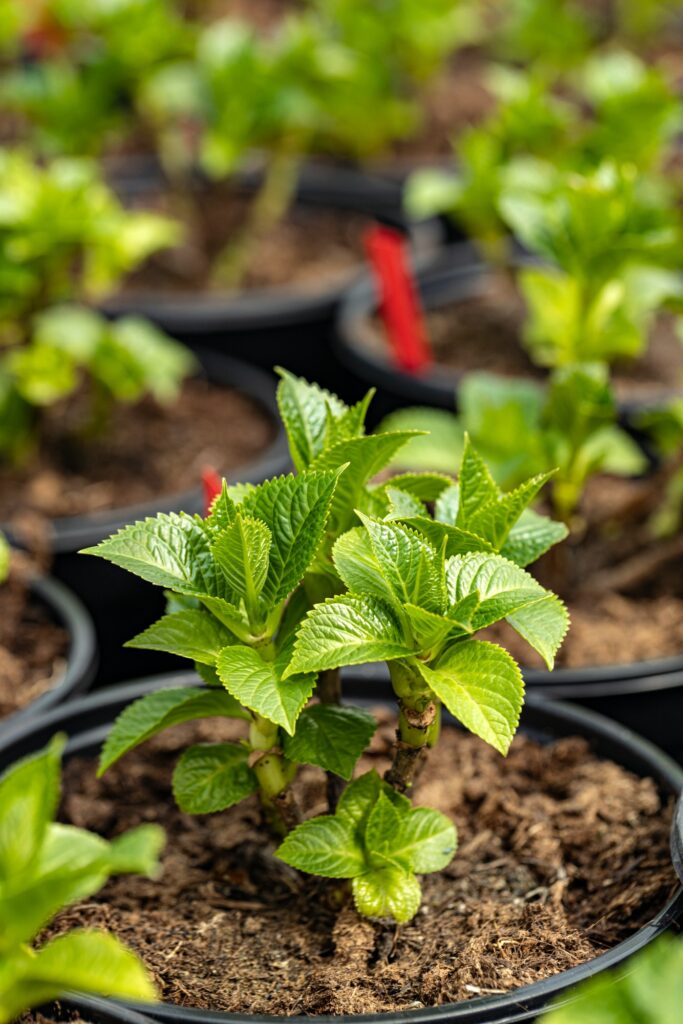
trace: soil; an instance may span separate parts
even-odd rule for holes
[[[520,342],[525,313],[523,301],[511,282],[503,275],[489,274],[478,283],[470,296],[426,311],[427,326],[436,362],[457,372],[487,371],[507,376],[543,378],[544,373],[531,362]],[[647,352],[638,360],[616,366],[614,372],[614,392],[621,399],[645,400],[658,397],[683,384],[683,345],[676,335],[672,318],[664,313],[657,320],[651,332]],[[374,353],[386,352],[386,342],[380,321],[376,316],[372,322],[372,330],[364,332],[364,340]]]
[[[198,485],[204,468],[212,467],[224,473],[248,462],[264,450],[273,437],[274,426],[267,414],[248,397],[230,388],[216,386],[201,378],[186,380],[177,402],[165,407],[148,398],[134,406],[117,406],[104,434],[85,439],[76,432],[82,423],[86,404],[85,395],[46,410],[42,447],[22,468],[0,467],[0,521],[10,521],[18,528],[30,532],[33,518],[90,514],[151,500],[159,496],[188,490]]]
[[[358,213],[297,204],[293,206],[284,220],[251,245],[240,290],[296,284],[298,291],[316,291],[343,283],[364,259],[363,236],[371,218]],[[218,185],[208,186],[196,192],[190,201],[169,192],[152,192],[136,197],[136,204],[175,217],[183,223],[184,239],[179,246],[151,258],[142,270],[131,277],[124,287],[123,294],[154,291],[195,292],[231,290],[212,271],[212,266],[230,239],[235,239],[244,225],[253,197]]]
[[[13,569],[8,580],[0,586],[0,719],[26,706],[55,684],[65,669],[69,640],[67,632],[52,620],[46,607],[32,597],[23,572]]]
[[[165,1001],[229,1012],[286,1014],[378,1012],[439,1004],[517,988],[585,962],[639,930],[661,908],[677,887],[669,856],[670,803],[661,798],[653,781],[636,777],[614,763],[596,758],[582,739],[570,738],[545,747],[518,736],[506,761],[476,738],[447,727],[419,782],[415,798],[451,816],[459,829],[459,851],[445,872],[424,877],[424,906],[414,921],[402,927],[357,919],[340,884],[304,877],[271,857],[272,848],[264,840],[255,797],[219,815],[192,817],[180,813],[170,801],[170,777],[177,754],[189,742],[233,739],[240,735],[238,723],[211,721],[178,727],[130,754],[98,781],[91,760],[72,760],[65,768],[63,820],[111,836],[142,822],[158,821],[167,829],[168,843],[160,882],[128,877],[113,881],[97,896],[59,915],[50,934],[78,926],[107,927],[139,952],[155,976]],[[378,709],[381,726],[360,768],[386,769],[395,725],[388,710]],[[302,771],[297,793],[314,814],[325,810],[323,774],[315,768]]]

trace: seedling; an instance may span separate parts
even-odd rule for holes
[[[20,461],[41,439],[41,410],[71,395],[87,381],[91,406],[81,429],[85,435],[103,430],[113,402],[134,402],[149,393],[162,402],[175,398],[182,380],[195,366],[189,352],[143,320],[127,318],[111,323],[98,314],[76,303],[101,297],[144,258],[176,237],[175,224],[154,215],[125,212],[88,162],[61,159],[41,169],[21,152],[0,152],[0,201],[6,214],[0,217],[0,274],[5,285],[0,300],[0,458]]]
[[[429,436],[415,438],[397,457],[398,464],[416,469],[446,471],[457,462],[463,431],[467,431],[499,483],[507,487],[517,487],[529,476],[557,468],[549,486],[554,512],[564,523],[572,524],[588,480],[601,472],[635,477],[648,467],[639,445],[617,424],[617,411],[604,364],[587,364],[559,369],[552,374],[547,386],[531,381],[502,378],[489,373],[471,373],[462,380],[458,394],[460,414],[418,408],[399,411],[388,416],[379,430],[430,430]]]
[[[0,585],[8,579],[10,570],[10,563],[11,553],[9,545],[4,535],[0,532]]]
[[[417,910],[421,896],[416,875],[442,868],[455,852],[454,826],[435,811],[413,810],[406,797],[426,749],[438,740],[441,703],[471,730],[505,754],[516,729],[524,693],[520,669],[503,648],[474,638],[477,631],[505,618],[551,664],[568,625],[565,607],[521,568],[566,535],[565,528],[527,510],[550,473],[503,495],[474,449],[466,443],[459,482],[437,474],[403,474],[375,484],[372,479],[415,434],[403,431],[365,437],[364,419],[370,397],[350,409],[331,394],[281,371],[279,401],[297,473],[255,486],[223,487],[208,516],[161,515],[130,526],[87,552],[104,558],[171,592],[170,612],[130,643],[134,646],[172,652],[194,660],[208,688],[189,687],[157,692],[133,703],[117,720],[103,748],[100,772],[147,738],[176,723],[209,716],[243,719],[249,731],[242,741],[192,746],[181,755],[174,774],[173,791],[181,808],[192,813],[218,812],[257,792],[269,823],[285,840],[278,854],[297,868],[328,877],[350,879],[359,912],[407,921]],[[348,781],[374,732],[375,720],[366,710],[338,704],[338,668],[386,658],[399,702],[399,737],[387,779],[366,773],[349,786],[330,815],[304,822],[292,786],[299,764],[312,764]],[[426,503],[436,502],[436,519],[429,515]]]
[[[110,934],[87,930],[73,930],[34,947],[33,942],[61,909],[97,893],[112,875],[134,873],[155,877],[158,873],[158,857],[165,839],[160,827],[148,824],[132,830],[109,842],[80,828],[54,822],[60,795],[60,761],[66,738],[57,735],[43,751],[14,765],[0,779],[0,1022],[6,1024],[31,1007],[47,1003],[69,991],[153,1001],[156,997],[154,985],[141,961]]]

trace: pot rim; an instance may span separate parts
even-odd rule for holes
[[[273,423],[275,435],[267,447],[250,462],[228,472],[226,476],[228,482],[258,483],[268,478],[288,471],[291,465],[286,435],[280,417],[277,403],[274,377],[266,371],[216,351],[201,348],[192,351],[211,380],[233,387],[259,405]],[[182,511],[190,513],[201,512],[203,505],[202,487],[198,486],[185,491],[173,493],[141,503],[86,515],[56,518],[51,521],[52,529],[50,540],[52,554],[59,554],[77,551],[84,547],[91,546],[130,523],[161,512]],[[21,538],[14,535],[11,525],[0,523],[0,528],[20,547]]]
[[[98,663],[98,648],[94,625],[88,612],[78,597],[58,579],[47,575],[33,574],[28,578],[28,588],[32,596],[42,602],[68,633],[69,643],[65,668],[55,683],[29,704],[0,720],[0,738],[15,731],[20,724],[58,706],[68,702],[87,691],[94,678]]]
[[[346,1015],[313,1015],[302,1018],[315,1024],[396,1024],[444,1024],[451,1021],[464,1024],[514,1024],[533,1019],[537,1012],[552,999],[562,996],[576,984],[603,971],[617,966],[683,918],[683,888],[679,887],[675,894],[651,921],[632,936],[586,963],[506,994],[432,1007],[376,1014]],[[84,753],[87,748],[101,741],[109,726],[112,714],[133,699],[163,687],[188,685],[199,681],[194,672],[180,671],[128,683],[94,694],[21,725],[11,738],[0,738],[0,767],[4,768],[19,757],[35,749],[55,731],[62,729],[72,735],[66,751]],[[522,718],[530,731],[547,735],[586,734],[598,744],[600,755],[618,759],[629,769],[653,776],[660,785],[676,794],[683,792],[683,769],[656,747],[610,719],[575,705],[546,701],[531,694],[527,698]],[[150,1004],[113,1000],[106,1002],[113,1008],[120,1006],[145,1014],[161,1024],[223,1024],[265,1021],[274,1024],[285,1019],[281,1016],[210,1011],[164,1003]],[[678,814],[672,827],[672,848],[674,852],[683,842],[683,814]],[[68,1004],[86,1013],[92,1004],[87,997],[68,996]],[[366,685],[360,690],[366,703],[375,704],[383,698]],[[86,728],[79,731],[79,718]]]

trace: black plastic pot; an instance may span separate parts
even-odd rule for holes
[[[144,315],[172,335],[191,345],[209,346],[267,369],[279,363],[328,387],[335,387],[340,395],[345,393],[339,365],[331,348],[331,337],[338,305],[344,294],[362,270],[360,266],[335,284],[324,284],[318,288],[276,287],[252,290],[242,293],[179,295],[163,292],[116,296],[105,304],[104,311],[111,314],[132,313]],[[409,232],[416,251],[434,252],[441,237],[440,223],[435,220],[419,224],[408,224],[403,214],[400,184],[356,170],[323,164],[306,164],[301,171],[296,197],[297,205],[361,213],[391,223]],[[158,187],[159,175],[143,167],[130,176],[124,176],[119,190],[137,197],[147,189]],[[259,172],[241,176],[240,183],[244,189],[252,189],[258,184]]]
[[[79,599],[65,586],[56,579],[46,576],[34,576],[30,582],[31,596],[46,608],[51,618],[66,630],[69,640],[65,669],[53,685],[28,705],[0,720],[0,738],[11,735],[22,722],[67,702],[87,691],[95,675],[98,659],[98,652],[93,622]]]
[[[151,1019],[136,1010],[119,1005],[114,1005],[106,999],[97,997],[89,997],[87,1009],[83,1008],[80,1017],[85,1024],[151,1024]],[[46,1018],[47,1022],[54,1021],[73,1022],[73,1011],[71,1007],[60,1002],[56,1002],[39,1008],[39,1012]]]
[[[408,1010],[399,1013],[328,1017],[314,1016],[305,1018],[313,1022],[358,1024],[512,1024],[533,1020],[547,1001],[566,995],[573,986],[598,973],[617,966],[663,933],[683,921],[683,889],[679,889],[648,925],[627,940],[583,965],[510,993],[426,1009]],[[606,718],[571,705],[543,701],[531,693],[522,716],[522,731],[543,742],[571,734],[586,737],[597,754],[614,760],[639,775],[653,777],[664,793],[677,794],[683,790],[683,770],[648,742]],[[0,771],[21,757],[40,749],[56,731],[65,731],[70,738],[66,756],[95,754],[116,715],[133,699],[162,687],[189,685],[197,678],[185,672],[123,685],[101,694],[94,694],[67,707],[47,713],[32,723],[24,723],[13,736],[0,741]],[[162,1004],[154,1006],[123,1004],[122,1009],[138,1009],[162,1024],[226,1024],[282,1020],[271,1016],[220,1013]],[[348,677],[345,691],[350,699],[367,705],[383,700],[383,687],[360,673]],[[683,822],[680,815],[674,826],[672,848],[679,851],[683,840]],[[92,1000],[77,997],[67,1001],[87,1016]],[[122,1005],[111,1001],[112,1009]]]
[[[146,503],[87,516],[55,519],[52,523],[51,547],[53,556],[52,575],[65,582],[81,599],[94,619],[100,651],[100,668],[97,679],[98,687],[139,674],[171,670],[178,662],[168,655],[122,648],[123,644],[163,614],[164,598],[161,590],[102,560],[77,554],[81,549],[98,543],[123,526],[161,511],[201,512],[203,505],[202,488],[198,486],[183,493],[168,495]],[[252,462],[236,469],[227,475],[230,481],[257,483],[289,470],[290,464],[288,447],[277,409],[274,377],[258,369],[215,352],[199,351],[198,356],[206,374],[213,383],[229,385],[253,399],[273,421],[274,439],[265,451]],[[12,537],[11,528],[2,528]],[[22,539],[11,537],[19,544]]]

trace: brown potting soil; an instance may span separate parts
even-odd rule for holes
[[[426,312],[428,334],[432,344],[435,361],[460,373],[486,371],[508,376],[543,378],[545,371],[533,365],[521,341],[525,312],[523,301],[511,282],[502,275],[489,274],[478,284],[476,293],[456,302],[452,302]],[[662,314],[652,329],[647,350],[642,357],[629,363],[625,362],[615,368],[614,377],[615,394],[622,399],[643,399],[656,398],[664,392],[683,386],[683,345],[676,335],[672,319]],[[371,330],[363,334],[368,346],[376,354],[388,351],[381,321],[374,317]]]
[[[103,435],[85,438],[77,432],[87,410],[85,395],[45,411],[44,443],[26,465],[19,468],[0,467],[0,519],[30,529],[32,517],[53,517],[88,514],[142,502],[198,486],[205,466],[224,472],[247,463],[264,450],[273,437],[274,425],[266,413],[252,400],[230,387],[219,387],[199,378],[186,381],[177,402],[162,407],[150,398],[134,405],[118,405]]]
[[[0,719],[26,706],[57,682],[65,667],[68,648],[68,633],[52,620],[46,607],[32,597],[25,578],[21,572],[12,571],[8,580],[0,586]]]
[[[169,837],[160,881],[129,878],[111,881],[100,894],[60,914],[50,934],[78,926],[106,927],[139,952],[154,975],[165,1001],[232,1012],[284,1014],[378,1012],[437,1004],[511,990],[585,962],[639,930],[663,906],[676,887],[669,851],[670,805],[661,798],[653,781],[636,777],[614,763],[596,758],[582,739],[570,738],[544,747],[525,737],[516,738],[507,761],[479,740],[447,727],[416,788],[416,802],[436,807],[453,819],[459,831],[459,850],[448,869],[423,879],[424,905],[414,920],[403,927],[357,919],[341,884],[300,875],[272,857],[273,846],[265,840],[255,797],[219,815],[192,817],[177,811],[170,796],[170,775],[178,753],[189,742],[233,739],[240,735],[237,723],[213,721],[180,726],[126,757],[97,782],[92,760],[72,760],[65,768],[63,820],[112,836],[141,822],[160,821]],[[388,710],[379,709],[380,728],[360,768],[386,769],[395,723]],[[323,773],[306,768],[297,784],[299,797],[312,814],[325,811]]]
[[[299,291],[318,291],[342,283],[363,260],[363,234],[371,219],[359,213],[295,204],[283,220],[250,245],[239,290],[295,284]],[[253,196],[215,185],[202,188],[190,200],[162,191],[146,195],[141,205],[175,217],[182,223],[184,235],[181,243],[173,249],[157,254],[124,285],[124,294],[142,291],[169,292],[223,291],[230,290],[227,284],[211,273],[215,260],[229,242],[235,240],[244,227]]]

